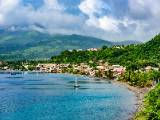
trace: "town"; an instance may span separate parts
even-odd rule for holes
[[[75,64],[63,64],[49,63],[39,64],[36,66],[36,70],[40,72],[55,73],[71,73],[85,75],[95,77],[99,77],[113,79],[117,79],[123,75],[126,71],[126,67],[118,65],[111,65],[108,63],[101,60],[97,63],[98,65],[94,67],[92,67],[85,63]],[[152,70],[158,71],[160,69],[150,66],[148,66],[144,68],[139,71],[148,72]]]

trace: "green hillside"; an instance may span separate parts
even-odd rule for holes
[[[133,64],[135,63],[136,65],[153,64],[159,63],[160,57],[160,35],[158,35],[148,42],[143,44],[133,45],[124,46],[118,47],[113,47],[107,48],[109,47],[104,47],[100,50],[96,52],[82,51],[78,52],[74,51],[72,52],[66,51],[61,54],[61,55],[55,57],[51,57],[54,62],[88,62],[92,60],[93,60],[96,62],[98,60],[102,60],[107,61],[110,63],[116,64],[125,65],[125,66],[131,63]],[[66,59],[63,59],[64,58]]]
[[[46,33],[42,33],[34,31],[20,31],[12,32],[4,31],[0,31],[0,59],[3,60],[13,60],[32,59],[41,59],[50,58],[51,56],[59,54],[61,51],[73,49],[83,49],[93,48],[91,47],[99,48],[103,46],[103,45],[112,46],[112,42],[106,41],[99,39],[91,37],[82,36],[78,35],[50,35]]]
[[[97,51],[65,51],[60,54],[60,55],[51,57],[51,61],[54,63],[69,63],[73,64],[84,63],[91,66],[91,67],[95,67],[99,65],[99,61],[106,62],[107,62],[112,65],[112,64],[116,64],[121,65],[126,67],[126,72],[118,79],[127,82],[131,85],[134,86],[144,87],[148,87],[152,85],[153,80],[156,80],[160,78],[160,72],[152,70],[154,71],[146,72],[144,71],[147,66],[151,66],[151,68],[155,68],[156,70],[160,68],[160,35],[157,35],[150,41],[146,43],[137,45],[120,46],[106,47],[105,46],[101,49]]]

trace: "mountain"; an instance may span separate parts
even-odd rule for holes
[[[0,59],[3,60],[13,60],[32,59],[47,59],[54,55],[56,55],[65,50],[79,49],[83,49],[94,48],[99,48],[105,45],[106,46],[111,46],[113,45],[112,42],[107,41],[92,37],[89,37],[77,35],[51,35],[46,33],[42,33],[35,31],[15,31],[13,32],[5,30],[0,30]]]
[[[58,34],[54,35],[51,35],[47,33],[43,33],[35,31],[12,31],[8,30],[0,29],[0,60],[15,60],[34,59],[47,59],[54,55],[58,55],[60,53],[65,50],[81,49],[84,50],[90,48],[100,48],[103,46],[107,46],[109,47],[115,45],[120,45],[137,44],[137,42],[133,41],[132,41],[112,42],[96,38],[92,37],[83,36],[74,34],[72,35],[62,35]]]

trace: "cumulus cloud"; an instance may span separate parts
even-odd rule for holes
[[[99,18],[99,17],[96,16],[98,15],[102,16],[100,15],[102,14],[104,10],[110,10],[110,8],[107,3],[106,3],[102,0],[84,0],[79,6],[79,8],[84,14],[88,16],[88,20],[86,22],[87,25],[91,26],[95,26],[95,27],[103,29],[108,31],[113,30],[113,31],[117,31],[117,29],[116,25],[117,23],[115,19],[114,21],[114,19],[107,16]]]
[[[4,25],[4,20],[2,14],[0,14],[0,27],[3,23]]]
[[[19,25],[19,23],[22,23],[22,25],[25,21],[24,17],[28,16],[27,15],[27,10],[28,12],[30,8],[29,6],[27,7],[22,7],[22,1],[20,0],[0,0],[0,14],[1,18],[0,25],[6,27],[7,27],[11,25]]]
[[[44,0],[44,6],[42,6],[46,9],[56,10],[60,10],[60,11],[64,10],[64,6],[60,5],[57,0]]]
[[[84,0],[84,2],[83,0],[79,6],[80,10],[84,13],[90,17],[95,16],[95,14],[102,14],[102,11],[105,10],[110,10],[110,7],[107,5],[109,4],[107,4],[102,0]]]
[[[18,0],[12,1],[14,0],[0,0],[0,25],[6,24],[5,23],[6,19],[5,21],[7,15],[10,13],[19,5],[20,1]]]
[[[106,16],[103,17],[98,20],[99,22],[99,27],[107,31],[119,32],[117,31],[119,31],[118,27],[119,21],[118,21],[113,18]]]
[[[119,38],[119,35],[122,34],[121,37],[123,34],[122,30],[126,32],[127,30],[127,28],[129,32],[133,32],[130,30],[135,30],[129,28],[132,24],[132,27],[134,22],[135,21],[129,20],[129,18],[124,17],[124,16],[120,19],[113,15],[107,14],[102,14],[100,13],[111,12],[112,10],[111,6],[110,8],[108,3],[103,0],[84,0],[79,6],[80,10],[86,15],[88,16],[88,20],[86,20],[86,24],[90,26],[93,26],[104,31],[103,34],[106,32],[106,35],[111,34],[115,37],[112,37],[115,39],[116,37]],[[99,14],[101,15],[97,17],[97,14]]]
[[[0,0],[0,12],[2,13],[6,13],[11,11],[17,7],[20,3],[20,0],[14,0],[16,1],[10,0]]]
[[[79,5],[75,6],[79,10],[79,14],[74,14],[68,11],[67,5],[63,4],[58,0],[42,0],[43,4],[35,9],[33,4],[24,4],[24,0],[0,0],[0,27],[6,28],[10,28],[11,30],[22,29],[32,29],[37,30],[43,32],[55,33],[70,34],[79,34],[91,36],[100,37],[104,39],[115,40],[147,40],[152,37],[156,34],[160,32],[160,14],[159,16],[160,10],[160,0],[119,0],[115,1],[111,0],[80,0]]]
[[[152,1],[154,0],[122,0],[117,4],[116,1],[107,0],[109,1],[99,0],[84,0],[79,6],[80,10],[86,15],[88,16],[88,19],[86,20],[86,24],[90,26],[93,26],[104,31],[99,34],[104,34],[103,36],[107,38],[116,40],[121,39],[143,40],[147,40],[154,36],[156,34],[160,32],[160,23],[158,22],[160,19],[159,12],[160,14],[160,9],[159,4],[160,6],[160,1],[158,0]],[[96,14],[103,13],[105,7],[105,12],[106,14],[101,14],[103,15],[97,17]],[[122,3],[126,1],[125,4],[128,4],[124,6]],[[121,8],[116,6],[117,5],[119,5],[119,3],[120,3]],[[106,13],[111,13],[109,14]]]
[[[153,0],[155,1],[151,0],[136,0],[132,1],[134,0],[129,0],[129,2],[130,14],[134,17],[138,19],[142,18],[144,19],[148,18],[147,19],[154,17],[158,17],[157,16],[159,17],[160,9],[159,4],[160,6],[160,1],[158,0]]]
[[[20,29],[20,27],[27,29],[28,28],[32,29],[41,30],[43,28],[37,28],[40,26],[36,26],[37,24],[44,27],[46,32],[53,33],[70,33],[71,35],[71,30],[74,34],[74,32],[78,33],[77,32],[76,30],[80,29],[81,24],[83,20],[83,18],[79,16],[74,16],[65,12],[65,7],[62,5],[56,0],[43,0],[44,4],[40,7],[38,9],[34,9],[32,5],[23,5],[23,1],[21,0],[1,0],[0,9],[0,26],[4,27],[8,27],[19,26],[16,28]]]
[[[160,23],[157,21],[160,21],[160,17],[159,12],[160,14],[160,9],[159,4],[160,6],[160,1],[158,0],[133,0],[129,0],[129,13],[128,17],[129,17],[135,21],[137,25],[137,27],[134,33],[134,37],[137,38],[139,38],[141,40],[146,40],[152,37],[160,32]]]

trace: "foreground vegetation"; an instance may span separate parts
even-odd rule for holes
[[[160,84],[159,84],[152,90],[151,90],[145,98],[145,100],[143,108],[138,114],[137,112],[137,115],[135,119],[136,120],[160,120]]]

